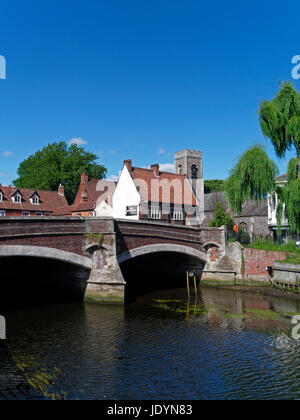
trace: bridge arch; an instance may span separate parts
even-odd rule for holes
[[[53,248],[34,246],[22,245],[0,245],[0,262],[2,271],[0,285],[0,307],[6,308],[39,305],[45,303],[60,303],[82,301],[86,290],[92,267],[92,259],[69,252]]]
[[[154,245],[148,245],[132,249],[133,250],[126,251],[118,255],[117,258],[119,264],[124,263],[124,262],[137,257],[146,255],[150,254],[154,254],[163,252],[184,254],[188,256],[197,258],[205,262],[207,261],[207,255],[204,253],[193,248],[184,245],[168,244],[156,244]]]
[[[76,254],[53,248],[33,246],[21,245],[0,245],[0,257],[24,257],[43,258],[55,260],[64,262],[79,266],[88,269],[92,269],[92,261],[90,258],[82,256]]]
[[[118,255],[117,258],[123,277],[126,283],[125,290],[125,301],[128,303],[132,302],[139,296],[143,296],[151,292],[162,290],[186,288],[186,271],[194,271],[199,279],[201,276],[207,260],[207,255],[199,250],[183,245],[164,243],[162,244],[153,244],[143,246],[126,251]]]

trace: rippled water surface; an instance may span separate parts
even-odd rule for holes
[[[8,340],[0,342],[0,399],[167,399],[300,399],[300,342],[291,337],[292,328],[291,319],[293,314],[300,313],[300,301],[286,297],[268,297],[256,291],[241,291],[225,289],[202,288],[197,301],[192,297],[188,305],[184,290],[172,290],[149,295],[126,307],[102,306],[91,304],[70,304],[49,306],[6,312]]]

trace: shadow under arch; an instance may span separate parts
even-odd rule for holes
[[[195,249],[180,245],[166,244],[149,245],[121,253],[117,258],[126,284],[125,291],[125,302],[130,303],[136,300],[136,298],[155,291],[182,288],[186,288],[186,272],[191,270],[195,272],[199,282],[207,259],[206,254]]]
[[[17,246],[4,246],[0,245],[0,268],[1,272],[0,283],[0,309],[7,309],[41,305],[43,304],[82,301],[84,296],[91,270],[92,263],[90,259],[82,256],[50,248],[43,247]]]

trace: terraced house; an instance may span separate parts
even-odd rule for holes
[[[19,188],[11,186],[2,186],[0,183],[0,216],[25,216],[29,217],[36,216],[51,216],[56,209],[69,205],[66,200],[64,187],[60,185],[57,192]]]

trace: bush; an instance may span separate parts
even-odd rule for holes
[[[234,223],[230,217],[227,213],[223,208],[221,202],[217,202],[215,208],[214,217],[211,221],[209,225],[209,227],[220,227],[224,225],[228,227],[226,228],[231,231],[233,230]]]

